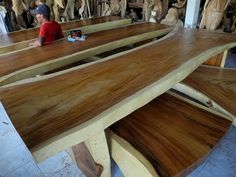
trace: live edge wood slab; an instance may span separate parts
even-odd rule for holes
[[[117,162],[118,166],[121,165],[121,169],[126,168],[126,170],[124,170],[125,176],[143,176],[148,177],[153,176],[168,177],[185,176],[199,164],[209,153],[230,128],[231,122],[200,108],[194,106],[181,100],[174,96],[165,93],[149,103],[111,126],[110,128],[115,135],[110,135],[113,138],[111,146],[111,152],[113,159]],[[132,154],[146,168],[150,171],[150,175],[143,175],[144,169],[136,169],[132,166],[132,162],[128,161],[125,155],[121,153],[121,151],[116,148],[123,148],[123,150]],[[150,164],[146,163],[140,159],[135,150],[142,154],[149,162]],[[157,174],[151,174],[152,168],[154,168]],[[130,143],[132,147],[126,143],[123,141]],[[129,175],[125,174],[129,170]],[[124,163],[128,167],[124,167]],[[121,147],[116,147],[118,145]]]
[[[61,24],[64,35],[66,36],[68,35],[70,30],[75,29],[81,29],[83,33],[89,33],[99,31],[106,29],[110,29],[128,25],[128,24],[132,23],[130,19],[123,19],[119,17],[115,16],[109,16],[105,17],[100,17],[73,21]],[[35,29],[24,30],[7,34],[5,35],[0,36],[0,55],[6,53],[13,52],[17,50],[21,50],[28,47],[29,46],[29,42],[33,40],[38,37],[39,33],[39,28],[33,28]]]
[[[182,88],[181,86],[173,87],[177,90],[187,94],[194,97],[198,91],[198,98],[196,95],[196,99],[200,101],[203,96],[204,95],[208,97],[208,107],[214,107],[214,104],[218,104],[221,107],[227,111],[233,116],[230,117],[234,117],[234,121],[235,121],[236,115],[236,71],[235,69],[231,69],[221,68],[215,67],[201,66],[178,85],[182,84]]]
[[[82,67],[74,68],[51,77],[32,80],[26,82],[0,88],[0,99],[7,111],[19,133],[36,158],[41,159],[65,149],[96,135],[111,125],[152,100],[185,78],[210,57],[227,49],[236,46],[235,40],[231,35],[212,33],[204,30],[184,29],[180,29],[171,37],[130,51],[122,55],[116,56]]]
[[[127,45],[133,44],[137,42],[143,41],[148,39],[152,39],[166,34],[171,31],[172,28],[168,26],[150,23],[142,23],[124,27],[97,32],[89,34],[87,39],[82,42],[73,43],[69,42],[65,39],[56,42],[42,47],[36,47],[14,53],[6,54],[0,57],[0,85],[4,85],[23,79],[35,76],[46,72],[52,70],[95,55]]]

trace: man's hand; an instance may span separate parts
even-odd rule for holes
[[[35,46],[36,47],[43,46],[44,42],[45,44],[45,39],[41,37],[38,38],[38,39],[29,43],[29,46]]]

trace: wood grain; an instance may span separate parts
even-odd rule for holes
[[[183,83],[191,87],[196,90],[201,92],[213,100],[225,109],[235,116],[236,116],[236,70],[234,69],[228,69],[213,67],[201,66],[189,76],[181,83]]]
[[[77,145],[72,147],[72,148],[76,162],[78,166],[83,173],[86,177],[99,177],[101,174],[103,170],[103,169],[102,165],[98,164],[95,163],[94,160],[85,144],[83,143],[81,143]]]
[[[83,42],[72,43],[67,41],[67,39],[64,39],[43,47],[32,48],[27,50],[17,52],[17,53],[8,54],[1,56],[0,63],[0,82],[8,78],[7,75],[11,74],[25,68],[45,62],[50,62],[50,67],[45,66],[44,72],[54,69],[50,61],[56,62],[58,58],[63,58],[67,61],[57,67],[60,67],[75,62],[81,59],[78,55],[83,52],[87,50],[91,50],[100,46],[106,45],[110,43],[114,49],[115,48],[124,46],[128,42],[124,42],[125,40],[129,41],[129,38],[133,37],[129,44],[130,44],[134,41],[138,42],[143,40],[148,39],[168,33],[171,29],[170,27],[163,25],[148,23],[141,23],[143,24],[138,24],[110,30],[107,30],[89,34],[87,39]],[[99,48],[96,52],[96,54],[107,51],[112,47],[104,47],[104,49]],[[31,77],[43,73],[38,71],[32,75],[29,71],[29,75],[24,75],[24,78]],[[16,79],[13,79],[13,82],[20,78],[19,73],[17,73]],[[91,57],[88,53],[85,57]],[[111,43],[117,41],[116,45]],[[93,51],[89,53],[93,56]]]
[[[193,169],[210,151],[224,135],[231,125],[231,122],[213,114],[184,102],[168,94],[163,94],[148,104],[111,126],[113,132],[127,141],[148,159],[161,177],[182,176],[186,176],[189,170]]]
[[[32,39],[37,38],[39,34],[39,28],[32,28],[34,29],[23,30],[15,32],[10,33],[5,35],[1,35],[0,38],[1,44],[0,42],[0,47],[11,44]],[[94,24],[102,23],[111,21],[120,20],[121,18],[117,16],[106,16],[108,17],[103,17],[93,18],[81,20],[77,20],[69,22],[61,23],[61,26],[63,31],[71,29],[77,28]]]
[[[80,125],[85,122],[101,115],[102,120],[107,113],[110,123],[120,119],[124,116],[128,114],[169,89],[178,82],[182,80],[202,63],[212,56],[223,51],[236,45],[235,41],[231,35],[213,33],[203,30],[180,29],[176,35],[164,40],[126,54],[101,62],[101,61],[86,67],[71,71],[51,78],[44,79],[34,82],[1,88],[0,91],[0,99],[3,103],[15,126],[29,148],[32,148],[52,138]],[[96,129],[105,128],[112,124],[104,123]],[[87,136],[92,135],[93,128]],[[120,112],[116,112],[119,107]],[[93,40],[94,44],[97,41]]]

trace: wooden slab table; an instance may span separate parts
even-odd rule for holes
[[[5,86],[0,89],[0,99],[10,116],[13,123],[27,145],[33,153],[36,159],[41,160],[66,148],[70,147],[97,135],[102,132],[111,125],[149,102],[172,87],[185,78],[205,61],[210,57],[225,50],[236,46],[236,42],[231,35],[212,33],[204,30],[180,29],[176,34],[169,38],[158,42],[154,42],[146,46],[138,48],[124,54],[117,55],[108,59],[82,67],[74,68],[67,72],[50,77],[26,81],[10,86]]]
[[[182,100],[175,96],[165,93],[149,103],[116,123],[110,127],[111,131],[110,138],[111,155],[121,169],[125,176],[166,177],[186,176],[200,164],[204,160],[214,147],[226,133],[231,126],[231,122],[219,116],[195,106]]]
[[[64,39],[42,47],[36,47],[14,53],[6,54],[1,56],[0,63],[0,85],[4,85],[23,79],[36,76],[42,74],[46,72],[75,62],[101,53],[122,47],[128,45],[162,36],[170,32],[172,28],[168,26],[156,24],[148,23],[141,23],[120,28],[102,31],[89,34],[87,39],[82,42],[72,43]]]
[[[215,67],[201,66],[184,80],[180,83],[173,87],[175,89],[192,97],[206,105],[208,107],[219,111],[231,117],[235,125],[236,111],[236,70],[234,69],[219,68]]]
[[[65,36],[67,36],[68,35],[70,30],[75,29],[81,29],[83,33],[88,33],[109,29],[115,28],[128,25],[131,22],[130,19],[123,19],[119,17],[115,16],[109,16],[105,17],[100,17],[81,20],[79,20],[63,23],[61,25]],[[29,42],[38,37],[39,32],[39,28],[35,28],[33,29],[23,30],[15,32],[0,36],[0,55],[5,53],[12,52],[16,50],[20,50],[28,47],[29,46]]]

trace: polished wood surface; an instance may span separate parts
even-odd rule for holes
[[[180,100],[173,96],[167,94],[163,94],[148,104],[111,126],[113,132],[127,141],[136,149],[148,159],[161,177],[182,176],[186,176],[189,170],[192,170],[195,166],[201,162],[201,161],[219,141],[224,135],[231,125],[231,122]]]
[[[226,48],[230,48],[236,45],[235,41],[231,35],[213,33],[203,30],[180,29],[175,35],[169,38],[114,58],[83,67],[77,70],[75,69],[67,73],[50,78],[24,84],[0,88],[0,98],[12,120],[16,128],[29,148],[31,148],[45,141],[85,122],[99,115],[108,109],[112,112],[111,107],[121,102],[123,106],[126,100],[135,98],[139,96],[141,91],[149,94],[147,99],[152,99],[169,89],[178,82],[186,77],[189,73],[217,52],[222,52]],[[144,98],[139,98],[140,100],[128,106],[129,110],[124,112],[134,111],[136,106],[140,104],[145,104]],[[120,119],[122,111],[112,116],[113,118]],[[91,45],[97,42],[90,35]],[[155,85],[156,90],[149,90],[150,85]],[[35,56],[31,56],[30,60],[34,60]],[[157,89],[161,91],[156,93]],[[70,44],[69,46],[78,44]],[[41,50],[39,48],[34,50]]]
[[[89,34],[87,39],[85,41],[76,43],[68,42],[67,39],[64,39],[43,47],[38,47],[25,50],[10,54],[6,54],[1,56],[0,63],[0,77],[2,77],[25,68],[41,63],[68,56],[69,58],[73,54],[80,52],[103,45],[116,41],[123,39],[127,39],[129,37],[133,37],[147,33],[158,31],[164,30],[162,34],[165,34],[172,29],[168,26],[150,23],[143,23],[141,24],[137,24],[115,29],[102,31],[94,33]],[[121,42],[117,45],[119,48]],[[71,64],[67,62],[66,64]],[[37,73],[40,74],[42,73]]]
[[[16,32],[13,32],[5,35],[1,35],[0,38],[0,47],[3,46],[8,45],[19,42],[33,39],[38,37],[39,33],[39,28],[34,28],[32,29],[24,30]],[[63,31],[71,29],[77,28],[94,24],[102,23],[112,21],[119,20],[122,18],[115,16],[109,16],[105,17],[91,18],[89,19],[79,20],[63,23],[61,23],[61,26]]]
[[[234,69],[228,69],[213,67],[201,66],[189,76],[181,83],[183,83],[195,89],[196,90],[201,92],[213,100],[225,109],[235,116],[236,116],[236,70]]]
[[[204,63],[205,65],[216,66],[220,67],[223,57],[223,53],[221,53],[217,55],[213,57],[212,57],[207,61]]]

